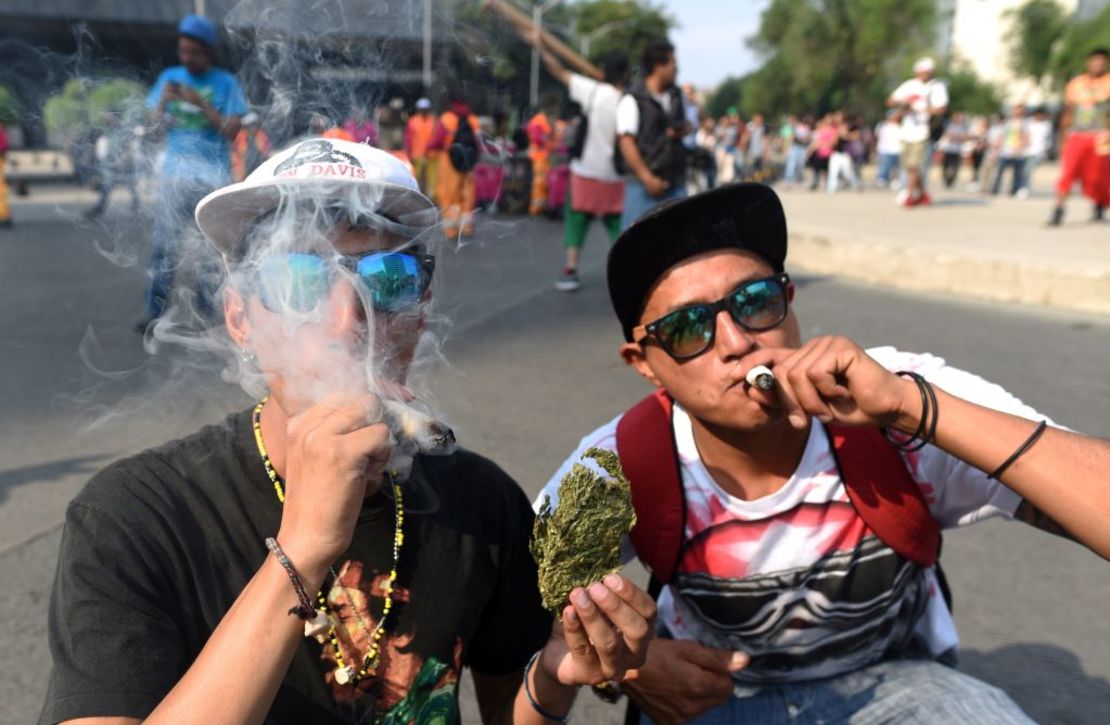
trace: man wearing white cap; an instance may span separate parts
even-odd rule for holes
[[[405,384],[431,299],[435,207],[400,160],[377,148],[333,139],[311,138],[274,156],[243,181],[209,194],[196,208],[197,224],[225,259],[229,274],[223,297],[227,338],[242,361],[241,383],[262,399],[254,406],[185,438],[115,463],[94,477],[68,508],[48,623],[54,665],[41,722],[187,723],[459,723],[458,685],[463,667],[470,667],[485,722],[538,723],[564,720],[578,685],[605,682],[641,665],[655,615],[651,597],[620,575],[574,590],[557,626],[541,605],[529,542],[533,518],[523,491],[490,460],[445,445],[446,435],[422,441],[406,473],[394,468],[395,455],[414,434],[397,424],[396,410],[412,410]]]
[[[902,112],[901,140],[902,144],[901,166],[907,173],[908,182],[906,188],[900,191],[896,201],[906,207],[932,203],[925,189],[925,184],[931,149],[931,129],[935,119],[942,118],[948,107],[948,93],[945,84],[934,77],[935,63],[931,57],[922,57],[913,65],[914,77],[905,81],[892,93],[887,102],[888,107],[900,108]]]
[[[420,98],[415,105],[416,112],[407,122],[404,135],[404,148],[411,162],[422,193],[430,197],[435,185],[435,166],[431,161],[431,152],[428,147],[435,129],[436,119],[431,112],[432,104],[428,98]]]

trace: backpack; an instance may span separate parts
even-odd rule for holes
[[[651,570],[653,595],[675,575],[682,548],[686,520],[685,499],[672,428],[673,401],[660,389],[627,411],[616,426],[616,449],[630,486],[637,521],[630,535],[639,559]],[[940,526],[931,514],[917,484],[912,479],[897,450],[876,429],[826,425],[830,442],[848,497],[864,522],[886,545],[905,558],[924,568],[937,565],[936,574],[946,601],[950,607],[951,599],[947,584],[937,563],[941,544]]]
[[[449,160],[454,168],[461,173],[468,173],[477,165],[479,154],[478,140],[470,123],[470,119],[469,115],[459,117],[457,129],[452,143],[448,149]]]
[[[568,143],[569,155],[571,159],[580,159],[584,150],[589,130],[589,114],[593,104],[593,100],[600,82],[591,89],[585,108],[572,120],[568,128],[570,142]]]

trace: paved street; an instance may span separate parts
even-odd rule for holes
[[[17,227],[0,235],[0,284],[6,303],[0,322],[0,599],[0,723],[32,722],[41,704],[49,664],[45,636],[45,613],[65,504],[91,473],[114,458],[183,433],[248,403],[240,392],[218,381],[218,368],[209,355],[165,349],[148,356],[131,328],[139,315],[147,226],[114,209],[103,227],[73,223],[74,196],[57,190],[16,207]],[[495,459],[532,494],[588,431],[620,412],[647,389],[616,357],[619,332],[602,285],[603,233],[594,228],[586,251],[582,292],[566,296],[550,289],[561,256],[556,222],[484,219],[478,239],[445,255],[439,267],[438,309],[451,320],[433,386],[435,397],[463,444]],[[1038,722],[1110,723],[1110,622],[1104,615],[1110,597],[1110,571],[1105,562],[1077,546],[1017,524],[992,522],[946,535],[943,560],[953,588],[965,670],[1005,688]],[[892,344],[904,349],[931,351],[1008,388],[1056,420],[1084,432],[1110,437],[1105,401],[1110,400],[1110,317],[981,303],[848,284],[826,276],[800,275],[797,306],[805,335],[844,332],[865,345]],[[576,720],[588,723],[618,723],[620,714],[586,693],[577,707]],[[887,195],[868,194],[853,205],[881,204],[890,205]],[[471,697],[464,696],[467,723],[478,720]],[[139,267],[117,267],[108,260],[138,259]]]

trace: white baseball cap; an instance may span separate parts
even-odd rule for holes
[[[914,73],[923,72],[931,72],[935,71],[935,62],[933,58],[929,57],[922,57],[915,62],[913,67]]]
[[[202,233],[224,254],[231,252],[258,218],[278,206],[284,193],[303,194],[313,199],[342,201],[349,198],[352,187],[363,187],[367,203],[376,203],[378,211],[409,227],[429,227],[436,224],[437,214],[435,204],[420,192],[417,181],[401,160],[383,150],[364,144],[337,139],[308,138],[276,154],[261,165],[243,181],[220,188],[204,197],[195,208],[195,219]]]
[[[421,110],[425,110],[430,109],[432,105],[430,100],[427,98],[421,98],[417,100],[415,105],[416,109]]]

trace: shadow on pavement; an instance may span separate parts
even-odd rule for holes
[[[70,476],[82,474],[88,477],[99,470],[112,455],[90,455],[70,458],[3,471],[0,471],[0,505],[8,498],[9,491],[18,486],[43,482],[52,482]]]
[[[1076,655],[1061,647],[1044,644],[1023,643],[1005,646],[992,651],[960,650],[960,670],[1006,691],[1028,715],[1040,723],[1099,724],[1110,722],[1110,681],[1087,674]]]

